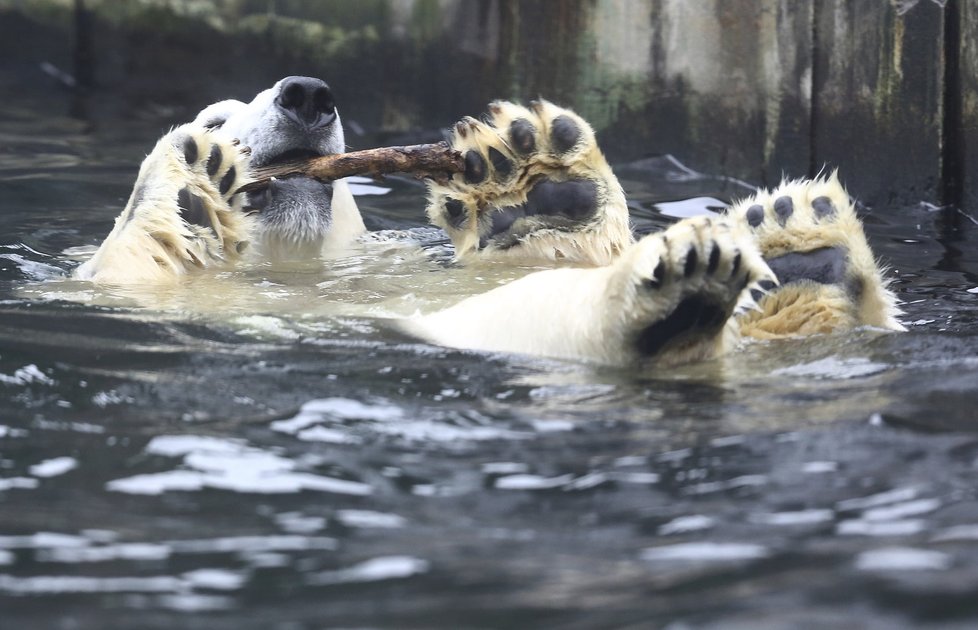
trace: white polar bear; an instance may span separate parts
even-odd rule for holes
[[[733,348],[742,336],[766,338],[827,332],[864,325],[899,331],[896,303],[869,248],[851,202],[836,176],[793,182],[738,203],[720,217],[695,217],[633,242],[624,193],[596,143],[592,128],[575,113],[541,100],[527,108],[505,102],[492,103],[484,123],[468,117],[456,125],[449,143],[464,155],[466,168],[446,183],[429,182],[428,217],[451,237],[458,260],[470,266],[499,261],[562,266],[534,273],[445,309],[396,322],[403,331],[437,344],[477,350],[516,352],[617,364],[640,363],[667,364],[716,356]],[[336,254],[365,236],[364,224],[345,181],[325,183],[306,178],[277,180],[261,193],[236,194],[251,169],[301,157],[343,152],[343,132],[330,88],[317,78],[287,77],[248,104],[227,100],[203,109],[195,121],[166,134],[143,163],[129,203],[96,254],[76,270],[76,277],[107,284],[175,282],[183,275],[226,266],[246,255],[275,259]]]

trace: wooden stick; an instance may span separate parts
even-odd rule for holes
[[[445,142],[439,143],[378,148],[312,158],[258,168],[251,173],[252,181],[240,188],[236,192],[248,192],[266,187],[270,179],[299,175],[326,181],[330,181],[353,175],[365,175],[374,176],[398,172],[408,173],[445,182],[453,174],[464,170],[464,160],[460,153],[449,148]]]

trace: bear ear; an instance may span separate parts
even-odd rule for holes
[[[245,104],[236,100],[225,100],[208,106],[201,111],[194,120],[193,124],[205,127],[209,129],[215,129],[219,128],[235,113],[245,107]]]

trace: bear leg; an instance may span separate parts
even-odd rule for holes
[[[91,258],[75,270],[74,277],[104,283],[121,283],[156,282],[174,279],[196,269],[207,267],[238,258],[247,246],[252,228],[251,221],[242,210],[239,196],[236,192],[247,180],[248,152],[219,132],[193,125],[182,125],[164,136],[143,162],[129,200],[110,233]]]
[[[398,323],[406,332],[440,345],[485,351],[498,351],[586,360],[615,365],[638,363],[671,364],[713,357],[728,349],[738,339],[736,329],[728,324],[734,312],[755,306],[749,290],[773,283],[773,275],[761,257],[749,232],[727,219],[696,217],[679,222],[664,232],[649,235],[626,249],[612,265],[594,268],[561,268],[537,272],[483,294],[469,298],[448,309]]]

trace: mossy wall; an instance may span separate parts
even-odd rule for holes
[[[10,61],[0,86],[44,89],[46,78],[35,71],[42,59],[81,81],[90,116],[137,116],[150,110],[182,121],[211,101],[232,96],[244,99],[289,73],[321,76],[333,85],[355,146],[392,138],[405,131],[445,127],[462,115],[479,113],[492,98],[528,99],[544,97],[575,108],[593,123],[613,161],[669,152],[698,169],[766,184],[839,166],[853,193],[877,203],[976,197],[978,164],[969,148],[978,128],[978,11],[963,0],[531,0],[122,0],[0,0],[0,52]]]

